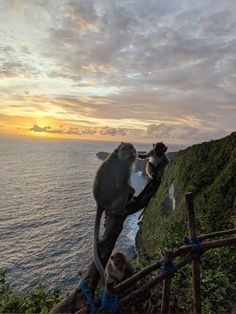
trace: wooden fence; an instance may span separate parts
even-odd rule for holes
[[[200,279],[200,262],[201,264],[200,256],[206,251],[212,249],[229,246],[236,246],[236,237],[231,237],[209,241],[210,239],[218,237],[227,236],[234,234],[236,234],[236,229],[232,229],[223,231],[216,232],[198,236],[197,228],[194,209],[192,193],[186,193],[186,205],[188,216],[189,236],[186,244],[175,250],[168,250],[163,254],[164,259],[157,263],[155,263],[143,269],[130,278],[114,287],[113,294],[117,296],[126,289],[129,288],[129,292],[124,296],[119,299],[119,305],[123,306],[127,304],[131,301],[143,295],[144,292],[163,282],[161,309],[161,313],[168,313],[171,287],[171,279],[175,272],[176,272],[188,264],[192,262],[192,278],[193,300],[193,313],[196,314],[201,313],[201,302]],[[159,268],[164,265],[161,273],[148,282],[133,290],[131,289],[138,281]],[[183,257],[181,261],[175,264],[173,262],[175,258],[180,256]]]
[[[236,237],[232,237],[218,240],[209,241],[209,239],[235,234],[236,233],[236,229],[232,229],[228,230],[211,233],[199,236],[198,235],[194,210],[192,193],[186,193],[186,201],[188,216],[189,236],[188,240],[189,244],[182,246],[176,250],[164,252],[164,258],[161,263],[171,266],[149,282],[130,292],[124,297],[120,299],[119,304],[124,305],[132,300],[141,296],[147,289],[151,289],[159,283],[163,282],[161,313],[168,313],[171,287],[171,278],[174,272],[176,272],[191,262],[192,263],[193,293],[193,314],[201,313],[201,302],[200,279],[200,255],[208,250],[222,247],[236,245]],[[160,263],[155,263],[140,271],[132,277],[116,286],[114,289],[114,293],[116,294],[133,285],[148,274],[149,274],[160,267]],[[176,257],[185,255],[182,261],[181,261],[174,265],[173,261]],[[205,243],[204,240],[208,240]]]
[[[163,283],[161,308],[161,313],[168,313],[169,309],[171,286],[171,281],[174,274],[189,263],[192,263],[192,278],[193,300],[193,313],[197,314],[201,313],[200,271],[201,255],[205,252],[211,249],[219,248],[229,246],[236,246],[236,237],[221,238],[225,236],[236,234],[236,229],[232,229],[228,230],[211,233],[203,235],[198,235],[198,233],[195,216],[192,193],[186,193],[186,206],[188,217],[189,236],[184,245],[174,250],[166,250],[163,255],[165,257],[160,261],[152,264],[143,269],[130,278],[124,281],[112,288],[112,293],[118,301],[120,307],[124,306],[131,301],[144,296],[146,291],[156,286],[161,283]],[[83,314],[88,313],[89,307],[84,305],[85,297],[82,302],[80,297],[78,297],[79,286],[74,291],[53,309],[52,308],[51,314],[60,313],[72,313]],[[149,281],[143,284],[136,285],[136,283],[146,276],[161,267],[161,273],[153,278]],[[92,302],[93,308],[97,309],[101,308],[101,302],[100,298]],[[88,292],[92,299],[93,291],[91,287],[87,286]],[[103,308],[102,311],[112,313],[110,308]],[[99,313],[100,310],[92,311],[90,303],[90,313]],[[177,257],[181,257],[181,260],[176,263],[173,262]],[[216,240],[214,238],[220,238]],[[72,309],[77,308],[77,310]]]

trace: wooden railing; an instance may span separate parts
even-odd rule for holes
[[[166,250],[163,255],[163,259],[146,267],[127,280],[119,284],[112,289],[112,292],[118,299],[120,307],[124,306],[133,300],[144,296],[146,291],[156,286],[161,283],[163,283],[161,308],[161,313],[168,313],[169,309],[171,286],[171,280],[175,273],[188,264],[192,262],[192,278],[193,300],[193,313],[197,314],[201,313],[201,302],[200,279],[200,258],[203,253],[209,250],[229,246],[236,246],[236,237],[231,237],[214,240],[214,238],[236,234],[236,229],[226,230],[202,235],[198,235],[195,216],[192,193],[186,193],[186,206],[188,217],[189,236],[184,245],[174,250]],[[88,306],[81,305],[81,301],[77,302],[78,287],[68,298],[51,311],[52,314],[61,312],[72,313],[74,312],[83,314],[89,312]],[[146,283],[137,285],[137,282],[161,267],[162,272]],[[96,312],[99,313],[99,309],[101,302],[99,298],[93,301],[98,309]],[[75,304],[79,310],[75,311],[67,304]],[[175,264],[174,260],[178,257],[183,259]],[[107,311],[103,307],[102,311]],[[107,312],[111,312],[109,308]]]
[[[172,266],[172,270],[168,270],[163,272],[151,280],[140,287],[130,292],[124,297],[120,299],[119,304],[122,306],[128,303],[132,300],[141,296],[148,289],[150,289],[163,282],[161,313],[168,313],[171,287],[171,279],[175,272],[176,272],[188,264],[192,262],[192,278],[193,300],[193,312],[196,314],[201,312],[201,302],[200,279],[200,258],[199,254],[202,254],[206,251],[212,249],[229,246],[236,246],[236,237],[227,238],[204,242],[202,241],[218,237],[229,235],[236,234],[236,229],[232,229],[223,231],[216,232],[198,236],[193,201],[192,193],[186,193],[186,204],[188,216],[189,236],[195,243],[182,246],[175,250],[171,251],[167,250],[164,254],[164,258],[162,262]],[[160,267],[160,263],[155,263],[143,269],[132,277],[121,283],[114,288],[114,293],[119,295],[120,292],[127,288],[131,287],[147,275],[156,270]],[[175,264],[173,262],[174,259],[179,256],[183,256],[183,260]],[[200,249],[202,253],[198,253]]]

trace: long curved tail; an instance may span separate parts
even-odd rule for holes
[[[103,211],[103,208],[102,208],[98,206],[96,214],[94,229],[94,233],[93,248],[93,259],[97,269],[100,275],[100,277],[103,287],[105,284],[105,271],[103,265],[102,265],[98,250],[98,242],[100,227],[101,219]]]

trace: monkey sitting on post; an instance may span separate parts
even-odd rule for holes
[[[104,268],[101,262],[98,251],[98,242],[101,218],[103,211],[106,211],[106,214],[112,215],[114,217],[121,215],[122,216],[126,214],[124,208],[131,196],[134,196],[135,190],[129,185],[132,168],[134,168],[134,164],[136,160],[136,151],[133,145],[129,143],[121,143],[104,161],[99,168],[94,179],[93,190],[93,194],[97,205],[97,209],[94,230],[93,255],[93,259],[99,273],[103,285],[105,285],[105,281],[106,281]],[[105,228],[104,241],[109,237],[109,232]]]
[[[106,267],[106,272],[107,282],[114,282],[114,286],[134,275],[134,268],[127,258],[123,253],[119,252],[116,252],[111,255]]]
[[[162,142],[154,144],[153,143],[153,148],[149,153],[143,154],[139,154],[138,157],[140,159],[146,159],[148,158],[149,160],[146,165],[146,172],[150,179],[160,180],[163,175],[165,168],[168,164],[169,160],[165,153],[169,147],[165,146]]]

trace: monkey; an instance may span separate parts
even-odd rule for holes
[[[169,160],[165,153],[169,147],[165,146],[162,142],[159,143],[153,144],[153,148],[149,153],[143,154],[138,154],[138,158],[141,159],[146,159],[148,158],[149,160],[146,165],[146,172],[150,179],[153,179],[160,180],[163,175],[165,168],[168,164]]]
[[[116,252],[111,255],[106,267],[105,272],[106,272],[107,282],[111,282],[112,281],[116,285],[134,275],[134,268],[133,266],[124,254],[120,252]]]
[[[133,170],[137,154],[133,145],[129,143],[124,143],[122,142],[104,161],[100,166],[96,174],[93,185],[93,193],[97,206],[94,228],[93,251],[93,259],[97,269],[99,272],[102,284],[105,285],[105,271],[101,262],[98,251],[98,242],[101,218],[103,211],[105,211],[114,217],[118,215],[125,215],[125,211],[124,208],[129,199],[133,196],[135,192],[134,188],[130,186],[129,181],[130,183],[131,171]],[[106,237],[110,235],[106,234]]]

